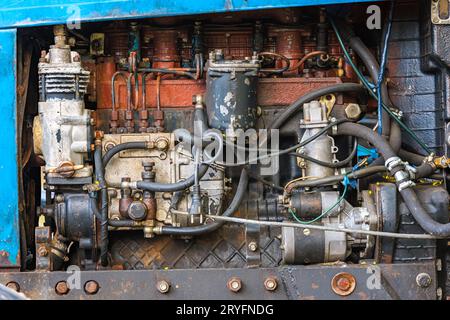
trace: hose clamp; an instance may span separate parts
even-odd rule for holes
[[[403,164],[405,164],[405,168],[409,174],[410,178],[413,180],[414,180],[416,176],[417,170],[416,168],[408,164],[410,163],[406,162]]]
[[[385,162],[385,167],[390,171],[392,171],[395,167],[399,166],[403,166],[404,164],[400,158],[396,156],[394,157],[388,158]]]
[[[409,180],[405,181],[404,181],[399,184],[398,187],[399,192],[400,192],[405,189],[407,188],[414,187],[416,185],[413,181]]]
[[[402,170],[398,171],[394,174],[394,177],[397,183],[401,184],[402,183],[405,181],[408,181],[410,178],[409,174],[405,171]]]

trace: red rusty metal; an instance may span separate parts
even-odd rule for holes
[[[276,53],[280,54],[286,57],[290,60],[290,67],[286,73],[287,74],[296,74],[297,70],[294,68],[298,64],[303,55],[302,38],[302,34],[303,30],[296,28],[286,28],[282,29],[273,30],[276,34]],[[281,68],[285,66],[285,62],[280,60],[276,62],[276,68]]]
[[[153,56],[152,61],[153,59],[152,68],[179,68],[181,65],[181,60],[180,53],[178,49],[178,37],[179,35],[177,30],[158,30],[153,33],[153,43],[154,49]]]
[[[261,106],[286,106],[292,103],[301,96],[313,90],[342,82],[340,78],[336,77],[312,78],[298,78],[263,78],[259,80],[258,89],[258,104]],[[205,90],[205,80],[167,79],[162,78],[160,85],[160,102],[161,108],[173,108],[192,107],[192,96],[198,94],[204,94]],[[146,104],[147,108],[157,108],[157,80],[146,80]],[[103,92],[98,94],[98,109],[111,109],[111,82],[108,83],[103,82],[97,86],[107,88],[107,93]],[[118,109],[125,109],[127,100],[126,95],[126,84],[122,81],[116,81],[116,105]],[[142,88],[139,88],[140,101],[142,98]],[[131,91],[134,92],[134,86]]]

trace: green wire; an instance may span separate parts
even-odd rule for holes
[[[317,221],[326,216],[343,201],[346,195],[348,188],[348,183],[344,183],[344,189],[342,194],[336,202],[329,208],[323,212],[317,217],[312,220],[306,221],[299,219],[292,209],[293,208],[288,208],[289,211],[292,216],[298,223],[305,224],[311,224]]]
[[[371,96],[378,101],[378,97],[376,93],[376,89],[374,88],[373,84],[369,83],[367,79],[363,75],[353,62],[343,42],[340,34],[335,24],[333,19],[330,17],[329,19],[338,39],[340,45],[348,62],[354,70],[360,80],[363,84],[368,90]],[[432,152],[422,140],[409,128],[392,112],[388,106],[381,102],[383,108],[389,115],[392,118],[399,124],[401,128],[405,131],[429,154]]]

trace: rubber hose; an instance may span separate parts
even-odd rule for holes
[[[106,152],[102,159],[103,164],[104,169],[115,154],[125,150],[140,149],[146,149],[147,147],[147,142],[143,141],[138,141],[140,142],[128,142],[119,144],[114,146]]]
[[[102,148],[101,144],[97,144],[95,148],[94,155],[95,174],[100,186],[100,194],[101,204],[100,213],[101,217],[100,226],[100,258],[102,266],[108,266],[108,257],[107,259],[108,248],[108,197],[106,181],[104,177],[104,168],[102,159],[101,154],[102,152]]]
[[[443,237],[450,237],[450,223],[442,224],[433,220],[423,207],[418,198],[415,192],[410,186],[400,191],[406,205],[413,216],[420,226],[427,232],[433,235]],[[383,138],[365,126],[353,123],[343,123],[338,128],[338,134],[341,134],[353,136],[366,140],[370,143],[380,152],[384,159],[388,159],[396,156],[391,147]],[[395,172],[391,172],[393,175]]]

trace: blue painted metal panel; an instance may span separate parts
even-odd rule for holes
[[[0,100],[0,191],[0,267],[20,267],[20,249],[18,199],[18,180],[16,120],[16,29],[9,29],[7,30],[0,30],[0,87],[2,91],[2,96]]]
[[[302,6],[364,2],[372,2],[376,0],[205,0],[193,0],[189,1],[183,0],[107,0],[103,1],[95,0],[21,0],[2,4],[0,11],[0,28],[59,24],[76,19],[82,22],[108,20],[122,18],[131,18],[154,17],[207,13],[248,10]]]

